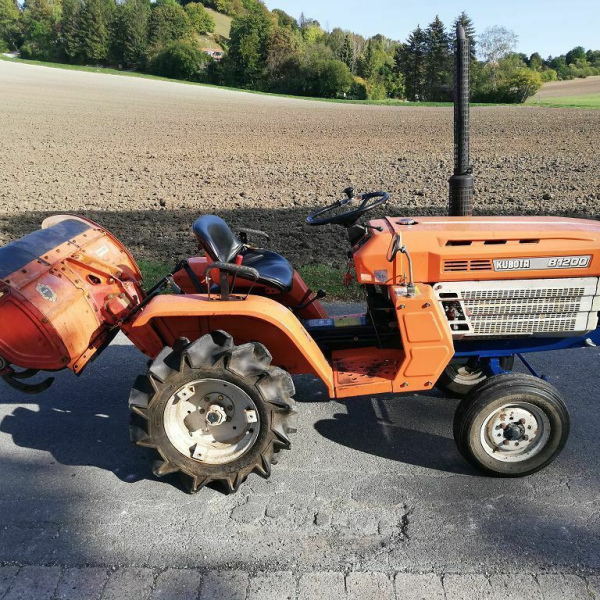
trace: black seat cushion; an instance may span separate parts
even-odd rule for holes
[[[232,263],[239,254],[243,256],[243,265],[253,267],[258,271],[260,276],[258,283],[286,292],[291,290],[293,285],[294,269],[287,260],[278,254],[267,250],[246,248],[237,238],[223,219],[213,215],[205,215],[198,218],[193,226],[193,231],[200,245],[211,260]]]
[[[259,273],[260,277],[258,283],[279,289],[284,292],[291,291],[293,284],[294,270],[290,263],[283,257],[276,253],[267,250],[246,248],[242,251],[243,261],[243,265],[255,268]]]
[[[229,262],[234,262],[235,257],[240,253],[243,248],[243,244],[238,240],[224,220],[217,216],[211,215],[203,215],[196,220],[193,226],[193,231],[198,241],[202,248],[213,261]]]

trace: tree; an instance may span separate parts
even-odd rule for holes
[[[446,32],[445,27],[437,15],[425,32],[425,99],[431,101],[448,99],[451,95],[452,81],[452,58],[450,48],[450,38]]]
[[[587,51],[586,56],[586,60],[591,64],[600,66],[600,50],[595,50],[595,51],[591,49]]]
[[[541,71],[543,66],[543,59],[539,53],[535,52],[529,58],[528,62],[528,66],[532,69],[536,71]]]
[[[62,0],[62,24],[61,28],[62,48],[65,55],[70,62],[79,62],[81,59],[81,20],[83,4],[81,0]]]
[[[20,37],[19,18],[20,14],[19,9],[14,0],[0,0],[0,51],[11,50],[16,50],[20,42]]]
[[[202,4],[195,2],[191,2],[184,7],[192,26],[198,34],[214,33],[215,26],[215,22],[210,13],[206,10]]]
[[[209,61],[211,60],[209,56],[194,44],[188,41],[175,41],[168,45],[157,54],[152,61],[151,66],[151,70],[158,75],[191,81],[199,81],[203,80],[203,74]]]
[[[164,4],[164,5],[153,8],[151,13],[149,22],[150,42],[155,48],[159,49],[173,42],[186,37],[191,33],[192,29],[189,19],[184,9],[179,5]]]
[[[317,63],[317,69],[316,67],[317,81],[316,91],[318,96],[329,98],[343,97],[349,92],[352,86],[354,79],[347,65],[336,59],[330,59]]]
[[[257,10],[247,15],[233,18],[230,35],[229,50],[226,60],[226,65],[229,79],[232,84],[250,87],[259,87],[264,84],[267,52],[267,43],[274,23],[268,15]]]
[[[120,38],[122,45],[122,61],[126,66],[136,68],[142,68],[146,65],[147,57],[150,19],[152,11],[150,0],[125,0],[122,8],[120,26]]]
[[[542,85],[542,79],[540,74],[527,68],[519,68],[512,71],[502,84],[501,88],[502,100],[507,102],[522,103],[528,98],[536,93]]]
[[[518,41],[518,37],[513,31],[501,26],[493,26],[485,29],[480,38],[478,43],[480,56],[488,63],[497,63],[503,58],[514,51]]]
[[[586,61],[586,51],[582,46],[578,46],[567,52],[566,57],[565,57],[567,65],[574,64],[578,61]]]
[[[115,11],[115,4],[114,0],[83,0],[79,22],[80,42],[80,50],[83,61],[96,63],[100,62],[104,62],[108,59],[110,54],[111,28]]]
[[[340,54],[339,59],[347,65],[351,72],[354,72],[356,64],[355,56],[353,47],[350,38],[351,37],[346,33],[344,40],[341,50]]]
[[[273,14],[277,16],[278,22],[278,26],[281,27],[296,30],[300,27],[299,26],[297,20],[284,11],[279,9],[273,9]]]
[[[461,24],[470,43],[470,54],[472,60],[476,60],[477,52],[477,41],[476,32],[473,21],[464,10],[455,20],[453,25],[455,32],[458,25]]]
[[[405,91],[407,98],[413,101],[423,99],[425,94],[425,77],[427,42],[427,37],[424,31],[419,26],[410,34],[406,43],[399,46],[396,51],[395,56],[396,69],[404,78]]]
[[[61,6],[59,0],[26,0],[22,16],[23,36],[23,43],[20,49],[22,58],[37,59],[51,61],[60,59],[59,35],[61,16]]]
[[[271,32],[267,41],[266,50],[267,54],[266,59],[266,67],[269,74],[270,84],[277,86],[276,81],[283,77],[282,69],[291,56],[297,52],[300,46],[301,37],[298,31],[287,28],[275,27]]]
[[[364,53],[359,60],[358,69],[359,76],[366,80],[369,80],[375,78],[385,63],[386,59],[386,55],[382,47],[381,42],[372,38],[367,42]]]

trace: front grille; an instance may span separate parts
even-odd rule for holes
[[[474,335],[482,336],[512,334],[526,335],[537,333],[556,333],[571,332],[576,330],[577,320],[576,315],[569,318],[556,317],[558,318],[545,318],[539,315],[535,315],[530,317],[522,319],[501,320],[496,318],[476,319],[473,320],[473,331]]]
[[[598,323],[598,311],[600,307],[600,298],[598,294],[598,278],[566,278],[568,279],[439,283],[434,288],[443,307],[449,317],[449,325],[456,335],[476,336],[527,335],[574,335],[595,329]],[[457,311],[457,303],[461,307],[463,314]]]
[[[492,299],[506,300],[523,299],[548,298],[567,298],[580,297],[584,295],[586,291],[585,287],[573,287],[537,288],[523,287],[515,289],[488,289],[466,290],[462,292],[463,298],[475,300]],[[520,285],[525,286],[535,284],[535,279],[530,282],[519,282]],[[507,282],[499,282],[506,284]]]

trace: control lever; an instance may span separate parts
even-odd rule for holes
[[[326,297],[327,293],[323,289],[319,289],[313,296],[311,299],[297,306],[293,309],[294,311],[303,310],[307,308],[313,304],[313,303]]]

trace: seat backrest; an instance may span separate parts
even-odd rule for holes
[[[205,215],[198,218],[193,225],[193,231],[201,247],[213,261],[229,262],[233,262],[235,258],[243,248],[243,244],[238,240],[224,220],[217,216],[211,215]]]

